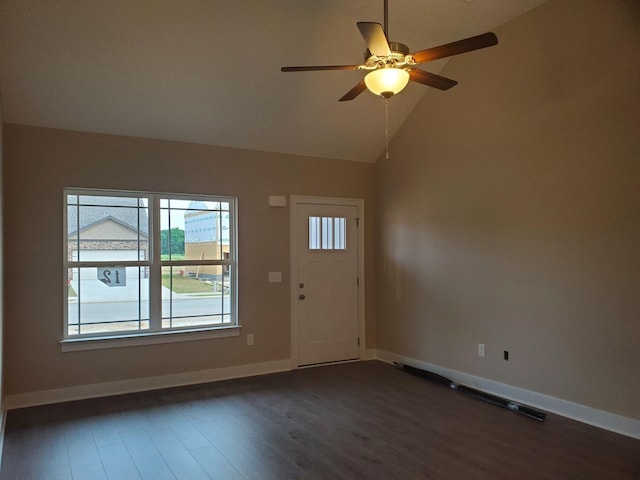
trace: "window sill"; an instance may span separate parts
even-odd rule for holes
[[[157,332],[137,334],[70,339],[60,341],[62,353],[63,352],[116,348],[169,343],[210,339],[215,338],[232,337],[239,336],[241,326],[230,326],[228,327],[219,327],[204,329],[166,332]]]

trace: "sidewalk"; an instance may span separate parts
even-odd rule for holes
[[[139,300],[146,301],[149,297],[149,278],[131,278],[127,280],[127,286],[111,287],[96,279],[84,279],[79,282],[76,280],[71,280],[70,285],[79,296],[81,295],[83,303],[93,303],[137,301]],[[189,298],[189,295],[172,293],[170,289],[162,286],[162,295],[164,299],[170,296],[174,299]],[[78,297],[69,297],[69,302],[73,303],[78,301]]]

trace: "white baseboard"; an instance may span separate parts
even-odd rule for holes
[[[366,349],[365,351],[365,355],[364,360],[371,360],[378,359],[377,354],[377,350],[375,349]]]
[[[471,387],[552,413],[634,438],[640,439],[640,421],[575,403],[498,382],[488,379],[446,368],[426,362],[377,349],[375,358],[390,363],[395,362],[427,370],[446,377],[457,383]]]
[[[71,401],[153,390],[252,376],[292,370],[299,367],[292,364],[291,358],[275,361],[176,374],[77,386],[18,394],[7,395],[4,400],[5,411],[8,410]],[[366,349],[364,360],[376,359],[376,349]]]
[[[189,385],[287,371],[292,370],[291,359],[275,361],[160,376],[118,381],[9,395],[4,398],[4,409],[1,413],[0,422],[0,449],[1,449],[7,410],[56,403]],[[634,438],[640,439],[640,421],[502,383],[381,350],[367,349],[365,353],[365,360],[376,359],[390,363],[397,362],[430,371],[450,378],[455,382],[468,386],[552,413]]]
[[[281,360],[184,373],[109,382],[18,394],[7,395],[4,400],[6,410],[63,402],[131,393],[217,381],[279,372],[291,370],[291,359]]]

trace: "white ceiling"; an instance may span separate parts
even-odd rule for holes
[[[362,71],[282,73],[279,67],[294,65],[360,64],[365,45],[355,25],[356,21],[383,21],[383,0],[1,0],[0,5],[0,88],[4,122],[216,145],[255,150],[374,162],[385,148],[384,101],[366,91],[352,102],[336,101],[363,77]],[[547,0],[389,0],[389,36],[416,51],[486,32]],[[397,130],[428,87],[411,83],[403,92],[390,100],[390,136]],[[444,59],[421,67],[436,73],[444,66]],[[457,78],[460,89],[472,79]]]

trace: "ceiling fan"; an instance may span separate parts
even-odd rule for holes
[[[442,90],[447,90],[459,83],[454,80],[416,68],[416,65],[496,45],[498,40],[495,34],[490,32],[450,43],[412,53],[405,44],[388,41],[388,0],[384,0],[384,27],[378,22],[357,22],[357,26],[368,48],[364,53],[364,63],[359,65],[290,66],[281,68],[281,72],[291,72],[333,70],[363,70],[367,72],[364,79],[347,92],[339,101],[353,100],[366,89],[387,99],[399,92],[408,84],[409,80]]]

